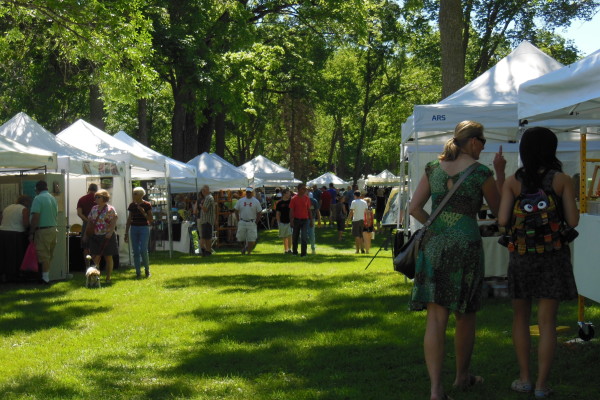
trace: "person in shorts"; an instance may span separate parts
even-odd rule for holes
[[[238,226],[236,236],[237,240],[243,243],[241,254],[245,254],[250,255],[255,245],[257,238],[257,222],[262,210],[260,203],[257,199],[253,197],[253,189],[249,186],[246,190],[246,196],[238,200],[235,206],[236,215],[238,219]]]
[[[348,218],[352,220],[352,235],[355,239],[355,253],[365,253],[363,237],[364,225],[364,216],[365,212],[368,208],[368,204],[364,200],[360,198],[361,194],[359,191],[354,191],[354,199],[352,203],[351,203],[349,216]]]
[[[30,230],[29,241],[34,242],[39,263],[42,263],[42,282],[48,284],[50,280],[49,275],[50,268],[58,236],[57,223],[58,207],[57,202],[53,195],[48,192],[47,182],[41,180],[37,182],[35,188],[37,195],[33,200],[30,212]]]
[[[276,217],[279,234],[279,237],[283,240],[284,252],[286,254],[292,254],[292,231],[290,223],[290,212],[289,208],[291,197],[290,190],[286,188],[281,192],[282,198],[277,202],[276,209]]]

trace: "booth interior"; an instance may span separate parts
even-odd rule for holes
[[[9,205],[14,203],[20,195],[26,195],[33,199],[36,195],[35,186],[38,181],[44,180],[48,183],[49,191],[56,199],[58,205],[57,228],[58,232],[56,245],[50,269],[50,280],[57,280],[66,279],[68,274],[67,249],[67,237],[66,192],[66,175],[62,173],[49,172],[43,173],[32,171],[23,171],[15,173],[4,172],[0,177],[0,210],[4,210]],[[28,242],[28,232],[22,233],[0,230],[0,256],[2,260],[0,264],[0,282],[9,282],[35,280],[39,280],[41,276],[39,273],[24,272],[20,271],[20,266],[23,259]]]

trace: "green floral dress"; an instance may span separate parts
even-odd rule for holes
[[[429,301],[462,313],[479,311],[481,305],[482,287],[484,276],[484,255],[476,215],[481,208],[483,196],[482,187],[485,181],[493,175],[490,169],[480,163],[470,175],[465,179],[425,234],[417,261],[415,278],[409,308],[413,310],[424,310]],[[432,200],[432,209],[436,208],[448,192],[447,181],[451,178],[455,183],[464,171],[450,177],[441,167],[439,161],[434,161],[427,164],[425,171],[429,180]]]

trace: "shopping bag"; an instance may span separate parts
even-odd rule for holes
[[[30,242],[27,248],[23,259],[20,267],[20,271],[34,272],[38,272],[38,260],[34,243]]]

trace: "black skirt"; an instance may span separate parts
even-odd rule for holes
[[[118,254],[118,250],[117,237],[115,233],[107,240],[104,235],[93,235],[90,239],[89,243],[90,253],[93,256],[101,255],[104,256],[113,256]]]

